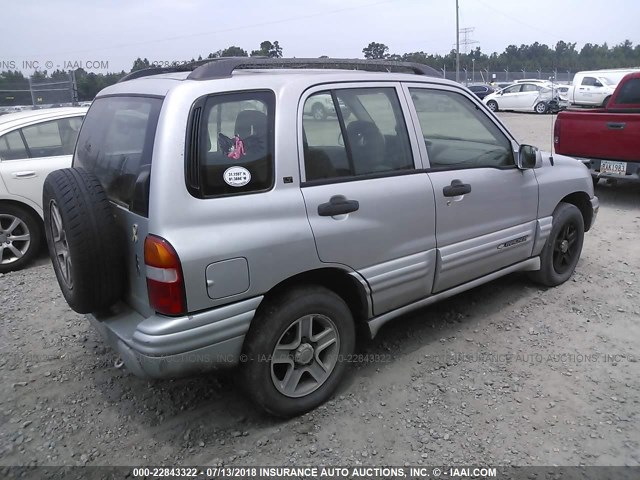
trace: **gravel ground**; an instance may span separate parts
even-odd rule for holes
[[[640,253],[640,187],[604,185],[597,188],[602,205],[595,229],[586,236],[582,258],[571,281],[555,289],[539,289],[523,275],[513,275],[419,311],[383,328],[375,341],[361,343],[359,351],[380,356],[381,362],[353,364],[334,399],[301,418],[285,421],[273,419],[258,411],[235,385],[234,372],[169,381],[144,381],[112,367],[115,357],[88,323],[65,305],[48,260],[44,255],[27,270],[0,276],[0,465],[147,465],[242,464],[246,465],[361,464],[640,465],[640,362],[640,306],[638,301]],[[551,116],[499,114],[520,140],[548,148],[551,136]]]

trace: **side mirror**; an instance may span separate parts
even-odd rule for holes
[[[517,167],[522,170],[538,168],[542,166],[542,156],[540,151],[536,147],[524,144],[520,145],[518,155],[516,162]]]

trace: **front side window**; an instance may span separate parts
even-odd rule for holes
[[[411,88],[410,93],[417,113],[428,154],[431,168],[440,168],[444,169],[482,167],[506,167],[515,166],[511,142],[489,117],[480,111],[473,102],[463,95],[449,91]],[[429,106],[436,104],[446,106],[443,112]]]
[[[146,97],[105,97],[95,100],[82,126],[74,159],[74,166],[82,167],[96,176],[112,201],[137,213],[145,215],[148,207],[148,184],[152,158],[152,152],[160,109],[162,105],[162,99]],[[144,198],[139,198],[138,203],[134,206],[136,183],[139,191],[144,192]]]
[[[396,172],[413,169],[414,163],[407,129],[396,91],[390,87],[380,88],[357,88],[320,92],[310,96],[305,102],[303,120],[303,151],[307,181],[344,177],[356,177],[366,175]],[[318,109],[314,105],[324,105],[328,113],[324,119],[312,114]]]
[[[0,160],[16,160],[28,158],[28,154],[24,143],[18,130],[6,134],[0,137]]]
[[[520,85],[515,85],[508,87],[503,90],[503,93],[508,94],[515,93],[519,93],[521,90],[522,86]]]
[[[208,97],[203,105],[195,108],[192,116],[199,116],[198,108],[202,109],[201,119],[192,128],[198,129],[198,148],[190,153],[197,157],[197,164],[189,168],[197,169],[192,173],[190,187],[198,191],[198,196],[207,197],[260,192],[271,188],[274,181],[274,116],[275,98],[272,92],[261,91],[224,94]]]

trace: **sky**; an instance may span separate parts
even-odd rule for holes
[[[129,70],[137,57],[147,58],[152,62],[184,61],[235,45],[251,52],[264,40],[279,41],[285,57],[362,57],[362,49],[373,41],[386,44],[390,53],[423,52],[445,54],[455,47],[455,0],[278,0],[271,2],[243,0],[0,0],[0,71],[10,69],[31,73],[36,65],[40,70],[71,69],[79,66],[96,73]],[[611,46],[629,39],[636,45],[640,42],[640,0],[459,0],[460,28],[474,28],[468,38],[485,53],[502,52],[508,44],[530,44],[536,41],[552,46],[558,41],[575,42],[580,49],[585,43],[607,43]]]

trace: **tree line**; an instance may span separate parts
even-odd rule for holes
[[[558,41],[553,47],[535,42],[529,45],[508,45],[503,52],[484,53],[479,46],[467,53],[460,53],[460,68],[494,71],[518,71],[522,69],[533,72],[537,69],[567,71],[630,67],[640,67],[640,45],[634,45],[629,39],[614,46],[587,43],[580,49],[576,49],[576,43]],[[361,50],[365,59],[384,59],[415,62],[428,65],[439,70],[454,71],[456,64],[456,53],[453,49],[447,55],[431,54],[421,51],[399,54],[389,52],[389,47],[382,43],[372,42]],[[74,72],[77,89],[77,96],[80,101],[93,99],[100,90],[115,83],[127,73],[153,66],[147,58],[138,57],[134,62],[129,72],[94,73],[79,69]],[[29,80],[21,72],[8,70],[0,73],[0,104],[20,104],[31,103],[30,92],[15,92],[15,90],[29,89]],[[237,46],[232,46],[209,53],[205,57],[191,58],[192,63],[212,58],[240,56],[261,56],[278,58],[283,56],[283,49],[279,42],[263,41],[257,49],[249,51]],[[57,70],[52,72],[37,71],[31,76],[32,83],[52,81],[64,81],[69,79],[69,73]]]
[[[640,67],[640,44],[635,46],[628,40],[611,47],[606,43],[601,45],[588,43],[578,50],[575,43],[559,41],[553,47],[535,42],[529,45],[508,45],[502,53],[485,54],[479,46],[467,53],[460,53],[460,68],[471,68],[474,63],[477,70],[501,71],[507,69],[513,71],[523,69],[530,71],[539,69],[573,71],[633,67]],[[437,69],[453,70],[456,65],[456,53],[455,48],[445,55],[426,53],[422,51],[400,54],[390,54],[387,45],[380,43],[372,42],[363,49],[363,57],[373,59],[384,59],[415,62],[428,65]]]

